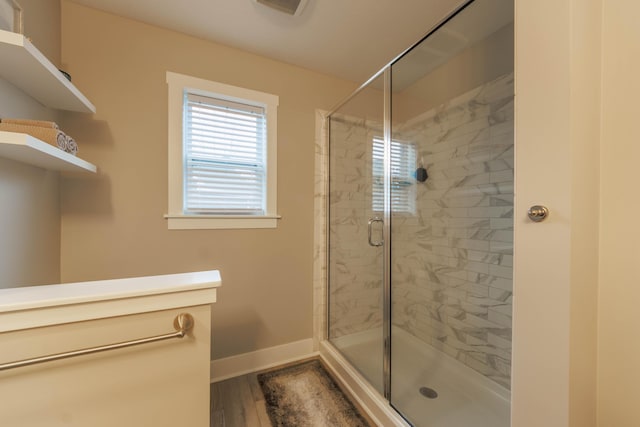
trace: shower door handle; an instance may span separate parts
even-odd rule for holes
[[[379,217],[373,217],[375,218],[370,218],[368,222],[368,242],[370,246],[378,247],[383,246],[384,242],[383,238],[379,241],[373,242],[372,239],[372,224],[375,222],[379,222],[383,225],[383,219]]]

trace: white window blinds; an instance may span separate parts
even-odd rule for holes
[[[187,93],[185,97],[184,128],[184,213],[230,215],[265,215],[266,193],[266,113],[264,107]]]
[[[392,211],[396,213],[400,212],[415,213],[415,179],[413,175],[416,163],[416,157],[415,146],[410,143],[391,140],[391,205]],[[372,211],[383,211],[384,205],[384,139],[373,137],[373,144],[372,164],[373,176],[372,203]]]

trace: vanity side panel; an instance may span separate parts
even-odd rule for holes
[[[194,316],[195,324],[191,333],[183,339],[174,339],[4,371],[0,371],[0,425],[14,426],[51,427],[163,426],[184,426],[203,427],[209,426],[209,372],[211,305],[200,305],[191,307],[37,328],[0,334],[3,349],[0,355],[0,363],[175,332],[173,322],[178,313],[187,312]]]

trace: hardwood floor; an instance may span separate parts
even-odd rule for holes
[[[266,411],[264,397],[257,379],[257,373],[252,373],[211,384],[211,427],[272,427]]]

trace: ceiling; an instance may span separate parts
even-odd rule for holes
[[[309,0],[299,16],[286,15],[249,0],[72,0],[77,3],[140,21],[224,44],[296,65],[356,82],[363,82],[424,35],[465,0]]]

